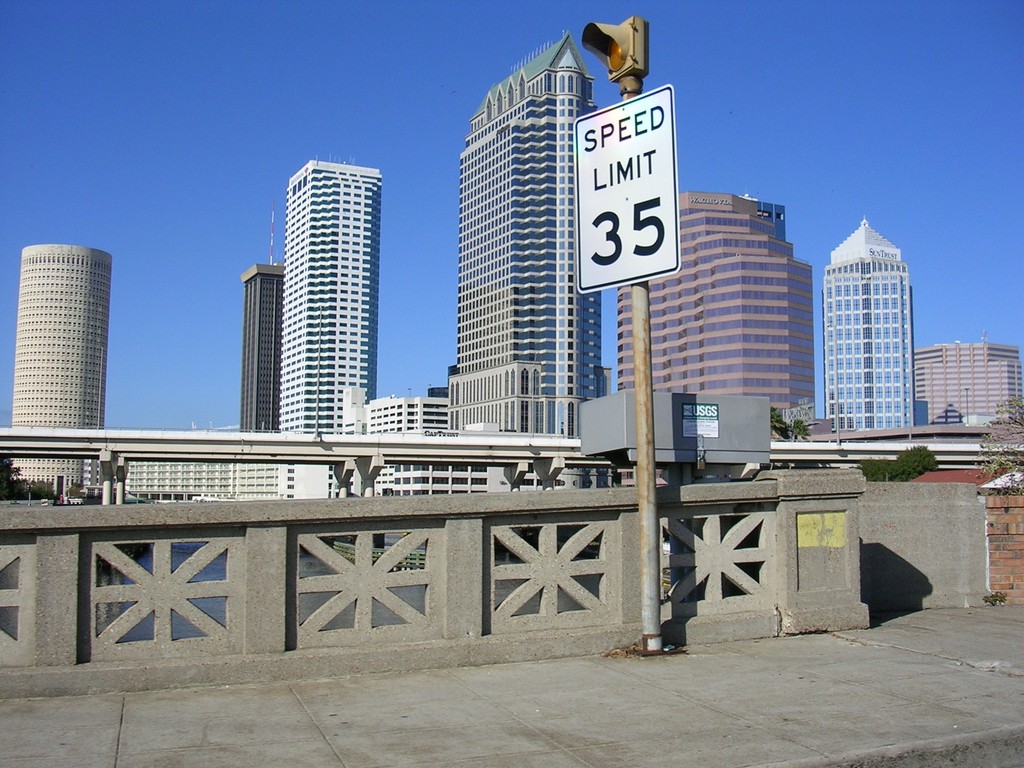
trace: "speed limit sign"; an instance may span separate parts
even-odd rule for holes
[[[674,117],[674,92],[671,85],[578,118],[574,123],[576,202],[577,289],[584,293],[635,283],[676,272],[680,269],[677,163]]]

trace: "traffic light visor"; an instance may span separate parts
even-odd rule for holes
[[[611,33],[619,31],[616,25],[589,23],[584,29],[582,40],[584,47],[600,57],[610,70],[618,69],[624,62],[622,46]]]
[[[607,66],[609,79],[614,82],[628,75],[643,77],[648,73],[647,52],[648,22],[643,18],[635,16],[617,25],[592,22],[587,24],[583,31],[582,40],[583,46],[597,56]]]

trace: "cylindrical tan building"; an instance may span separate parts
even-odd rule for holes
[[[13,427],[103,428],[105,416],[105,391],[112,259],[110,254],[100,250],[74,245],[49,244],[25,247],[22,252],[17,320],[12,419]],[[70,486],[83,483],[83,463],[75,461],[40,461],[18,460],[17,465],[25,479],[51,481],[62,475]]]

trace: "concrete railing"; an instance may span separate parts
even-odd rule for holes
[[[639,549],[635,491],[620,489],[401,498],[27,509],[10,506],[0,518],[0,688],[10,697],[328,677],[363,671],[423,669],[594,653],[631,644],[640,637]],[[865,483],[857,471],[770,472],[755,482],[658,489],[665,534],[664,631],[668,642],[691,642],[867,626],[867,609],[860,601],[857,505]]]
[[[869,483],[860,501],[861,567],[861,596],[874,612],[905,612],[931,608],[958,608],[982,605],[986,593],[987,567],[985,501],[972,483]]]

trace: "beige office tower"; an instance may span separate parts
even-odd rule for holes
[[[22,250],[16,335],[12,420],[12,427],[103,428],[105,416],[105,390],[112,260],[109,253],[83,246],[50,244],[29,246]],[[33,481],[54,482],[59,493],[61,481],[68,487],[86,482],[82,461],[40,460],[17,460],[23,478]]]
[[[974,426],[982,425],[996,418],[1001,404],[1022,396],[1022,368],[1019,346],[988,343],[987,336],[979,343],[943,343],[914,350],[914,379],[916,400],[927,405],[928,423],[937,424],[959,423]]]
[[[794,246],[786,238],[785,206],[735,194],[689,191],[680,194],[681,271],[650,283],[651,351],[654,390],[671,392],[766,397],[779,410],[809,405],[814,396],[813,302],[811,265],[794,258]],[[634,388],[633,329],[629,287],[618,292],[618,385],[621,390]]]

